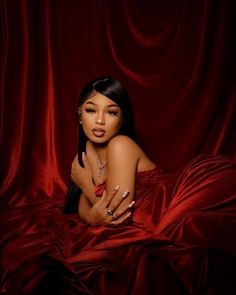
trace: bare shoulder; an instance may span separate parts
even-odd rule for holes
[[[117,135],[110,140],[108,144],[108,153],[109,151],[112,152],[112,151],[119,152],[130,152],[141,153],[141,149],[140,148],[136,143],[136,142],[127,136],[125,135]]]
[[[135,175],[136,168],[140,159],[140,153],[137,145],[132,139],[127,136],[123,135],[117,135],[110,140],[107,147],[107,153],[108,171],[109,171],[108,175],[117,175],[117,172],[123,178],[128,178],[132,175]]]
[[[127,136],[123,135],[118,135],[111,139],[108,145],[108,155],[110,155],[113,160],[115,156],[121,160],[121,156],[127,163],[128,161],[129,160],[133,160],[136,164],[137,162],[137,171],[139,172],[148,170],[153,169],[156,165],[156,164],[152,162],[136,142]]]

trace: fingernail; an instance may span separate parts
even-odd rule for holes
[[[128,206],[128,208],[132,208],[134,206],[135,202],[136,201],[132,201]]]
[[[85,152],[82,152],[82,157],[85,157]]]
[[[123,193],[122,198],[124,198],[129,194],[129,190],[127,190]]]
[[[120,187],[120,185],[117,185],[114,189],[114,191],[118,191]]]

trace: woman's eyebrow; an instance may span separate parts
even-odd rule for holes
[[[104,107],[120,107],[116,104],[109,104],[111,105],[107,105]],[[85,104],[91,104],[95,106],[99,106],[95,103],[91,102],[85,102]]]
[[[85,104],[89,104],[96,105],[95,103],[91,102],[85,102]]]
[[[120,107],[116,104],[110,104],[112,105],[108,105],[107,107]]]

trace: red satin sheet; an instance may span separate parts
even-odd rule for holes
[[[137,173],[136,184],[136,202],[132,223],[126,226],[118,227],[97,226],[93,227],[85,224],[75,215],[62,215],[63,202],[53,199],[39,197],[35,201],[29,204],[7,207],[1,216],[2,290],[3,294],[68,294],[159,294],[163,295],[170,294],[215,294],[233,294],[236,287],[234,270],[236,249],[236,164],[233,160],[222,157],[199,156],[190,162],[176,173],[167,173],[158,167],[149,171]]]

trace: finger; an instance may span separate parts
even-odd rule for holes
[[[130,221],[132,214],[130,211],[128,214],[124,215],[118,219],[116,220],[112,220],[110,223],[110,225],[122,225],[120,224],[125,223],[129,221]]]
[[[82,169],[80,170],[85,169],[79,164],[78,160],[74,160],[72,163],[71,167],[78,170],[78,169]]]
[[[82,154],[82,161],[84,165],[84,166],[87,170],[88,167],[90,170],[90,165],[88,161],[87,155],[86,155],[84,151]]]
[[[104,201],[106,204],[107,207],[109,205],[111,201],[117,193],[119,190],[120,186],[118,184],[117,186],[113,188],[112,193],[111,191],[110,195],[106,195],[106,196],[104,200]]]
[[[71,173],[71,179],[74,183],[76,179],[74,173]]]
[[[76,174],[77,170],[73,165],[71,169],[71,174]]]
[[[77,161],[78,163],[78,155],[77,153],[73,161],[74,162],[76,162]]]
[[[118,195],[115,197],[113,197],[109,205],[109,209],[113,210],[113,211],[117,209],[117,208],[129,194],[130,193],[129,190],[125,190],[121,196],[119,195]]]
[[[71,174],[74,174],[75,172],[75,170],[73,166],[71,169]]]
[[[122,216],[127,212],[130,211],[128,212],[132,212],[134,210],[135,202],[136,201],[132,201],[131,203],[126,206],[122,207],[124,208],[119,208],[119,207],[115,210],[112,211],[112,210],[108,208],[108,211],[109,209],[112,213],[113,211],[113,216],[115,216],[114,219],[120,218]]]

